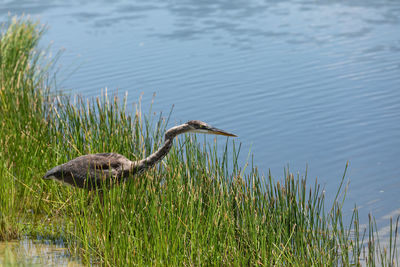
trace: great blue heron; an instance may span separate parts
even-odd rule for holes
[[[81,156],[61,165],[55,167],[50,170],[44,175],[43,179],[52,179],[64,182],[70,185],[91,190],[101,188],[103,183],[110,184],[122,181],[131,176],[136,175],[153,166],[167,155],[172,146],[174,137],[180,134],[189,132],[220,135],[236,137],[235,135],[213,127],[201,121],[192,120],[178,126],[173,127],[166,131],[165,136],[165,140],[163,146],[149,156],[142,160],[136,161],[131,161],[122,155],[114,153],[110,153],[90,154]]]

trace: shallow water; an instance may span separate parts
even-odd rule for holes
[[[307,164],[310,179],[317,177],[325,187],[328,199],[332,199],[336,193],[346,162],[350,162],[347,178],[351,179],[344,210],[350,213],[356,202],[360,210],[360,219],[367,223],[367,213],[372,211],[381,226],[387,225],[388,217],[400,215],[398,192],[400,184],[400,2],[388,0],[375,1],[316,1],[300,0],[278,1],[99,1],[89,1],[14,1],[5,1],[0,10],[1,15],[27,13],[49,25],[49,29],[43,40],[44,45],[54,40],[53,52],[65,47],[64,55],[59,62],[61,70],[57,77],[58,85],[65,90],[80,93],[86,96],[98,96],[101,88],[109,87],[108,91],[128,92],[129,102],[137,101],[142,92],[144,107],[149,108],[152,96],[156,92],[154,111],[167,113],[174,104],[171,125],[191,119],[200,119],[239,135],[238,141],[242,143],[242,163],[250,149],[261,172],[266,173],[270,169],[274,177],[280,178],[287,163],[292,171],[304,173]]]
[[[18,241],[0,242],[0,266],[61,266],[76,267],[85,266],[78,259],[74,259],[63,245],[62,242],[57,242],[57,244],[53,244],[52,242],[41,240],[22,239]]]

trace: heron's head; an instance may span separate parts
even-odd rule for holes
[[[193,121],[188,121],[186,124],[189,129],[188,132],[198,133],[209,134],[221,135],[233,137],[237,137],[235,134],[229,133],[225,131],[214,127],[204,122],[196,120],[191,120]]]

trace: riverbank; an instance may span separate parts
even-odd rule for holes
[[[227,142],[221,157],[217,152],[216,143],[200,145],[193,134],[178,139],[163,163],[130,181],[104,192],[104,205],[97,194],[42,179],[43,174],[52,167],[78,156],[90,153],[116,152],[135,160],[149,154],[161,145],[168,119],[154,117],[151,112],[143,114],[138,106],[134,113],[126,111],[126,101],[105,94],[93,101],[56,94],[49,77],[52,64],[37,47],[43,31],[42,27],[23,18],[3,28],[1,37],[0,142],[0,240],[9,240],[24,236],[39,236],[51,240],[63,240],[73,255],[78,255],[85,264],[97,263],[119,267],[125,264],[156,265],[293,265],[348,265],[362,263],[382,265],[390,265],[396,261],[397,221],[393,222],[388,245],[379,244],[373,219],[366,229],[360,229],[356,210],[349,226],[343,222],[341,206],[345,195],[345,175],[338,184],[338,194],[335,203],[325,203],[323,191],[316,181],[314,188],[307,188],[305,179],[286,171],[284,178],[262,177],[254,166],[244,174],[236,162],[238,149],[233,143]]]

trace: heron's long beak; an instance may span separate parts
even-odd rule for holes
[[[210,133],[213,134],[227,136],[233,137],[237,137],[237,135],[230,133],[227,132],[223,130],[216,128],[213,127],[209,129]]]

